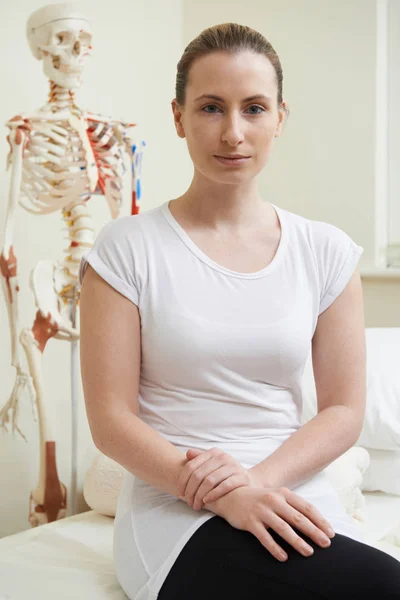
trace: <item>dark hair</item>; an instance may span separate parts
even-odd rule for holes
[[[281,107],[283,99],[282,94],[283,75],[280,60],[271,43],[259,32],[249,27],[235,23],[224,23],[205,29],[194,39],[189,43],[177,65],[176,85],[175,89],[177,104],[184,106],[186,98],[186,90],[190,68],[195,60],[199,57],[216,52],[226,52],[233,54],[247,50],[266,56],[273,66],[275,71],[278,90],[277,99],[278,108]]]

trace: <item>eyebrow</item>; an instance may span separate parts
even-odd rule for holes
[[[271,100],[271,98],[263,94],[258,94],[245,98],[242,102],[246,102],[259,99],[270,100]],[[203,94],[195,99],[195,102],[201,99],[205,98],[209,98],[223,102],[224,102],[223,98],[220,97],[216,95],[210,94]]]

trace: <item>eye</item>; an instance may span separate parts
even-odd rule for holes
[[[265,109],[257,105],[253,105],[250,107],[248,108],[256,108],[260,110],[261,112],[265,112]],[[256,112],[258,113],[251,113],[254,114],[260,114],[260,112]]]
[[[203,107],[202,111],[207,112],[209,112],[204,109],[212,107],[217,108],[219,108],[215,105],[208,105],[204,107]],[[213,110],[211,113],[207,113],[210,114],[215,114]]]
[[[60,31],[55,34],[55,39],[57,44],[67,44],[71,42],[71,32],[67,31]]]
[[[252,105],[249,109],[251,108],[255,108],[259,109],[260,112],[252,112],[251,114],[255,115],[257,114],[261,114],[261,112],[265,112],[265,109],[260,106],[256,105]],[[218,108],[215,104],[213,105],[208,105],[204,107],[203,107],[202,111],[203,111],[209,114],[216,114],[215,111],[210,112],[205,110],[206,109],[211,107]]]

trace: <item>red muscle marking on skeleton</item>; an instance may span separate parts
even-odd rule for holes
[[[105,179],[99,172],[98,179],[98,188],[101,190],[102,194],[105,194]]]
[[[17,273],[17,260],[14,254],[13,248],[11,245],[9,253],[9,257],[7,260],[2,253],[0,256],[0,269],[1,275],[5,278],[9,296],[10,303],[12,303],[12,294],[10,285],[9,281],[10,277],[16,277]],[[17,287],[17,292],[19,289]]]
[[[77,247],[79,246],[79,242],[75,241],[72,241],[70,245],[70,247]]]
[[[60,509],[65,508],[65,496],[62,491],[60,482],[58,476],[56,464],[56,447],[54,441],[46,442],[46,476],[45,491],[44,508],[49,522],[56,520]]]
[[[33,128],[32,123],[28,119],[24,119],[21,115],[17,115],[11,119],[10,119],[9,123],[17,122],[22,121],[22,123],[16,128],[15,139],[15,144],[20,145],[22,141],[22,136],[21,131],[24,131],[25,135],[24,138],[23,153],[30,143],[30,137],[29,133]],[[12,147],[10,139],[10,135],[7,135],[7,141],[10,147],[10,152],[12,152]]]
[[[120,180],[109,157],[113,152],[116,142],[119,143],[119,138],[117,134],[114,130],[114,125],[118,123],[125,128],[134,127],[136,123],[127,123],[120,121],[111,120],[107,122],[95,115],[91,115],[87,120],[87,134],[98,170],[98,175],[95,193],[100,193],[106,196],[106,190],[107,186],[119,193],[122,182]],[[131,214],[138,214],[138,210],[136,197],[132,197]],[[103,126],[98,128],[99,122]]]
[[[102,174],[99,157],[98,153],[95,147],[97,140],[93,140],[92,135],[97,127],[96,123],[99,123],[99,121],[94,122],[92,118],[88,123],[88,127],[87,129],[89,142],[92,148],[93,153],[96,164],[98,168],[98,178],[95,192],[101,192],[104,196],[105,192],[105,179],[103,174]]]
[[[29,119],[23,118],[22,115],[16,115],[16,116],[10,119],[9,121],[10,123],[22,121],[22,124],[18,126],[24,129],[32,130],[33,127],[32,124]]]
[[[134,189],[132,192],[132,198],[131,213],[132,215],[136,215],[139,214],[139,208],[136,202],[136,192]]]
[[[67,491],[65,486],[59,480],[56,463],[56,445],[54,441],[48,441],[45,445],[45,452],[46,474],[45,486],[44,503],[36,505],[33,510],[34,513],[45,513],[49,523],[55,521],[59,516],[60,510],[66,509]],[[29,514],[29,521],[32,522],[33,513]]]
[[[44,318],[38,309],[32,330],[35,339],[38,343],[40,351],[43,352],[48,340],[54,336],[58,331],[59,329],[57,324],[51,322],[51,317],[50,313]]]

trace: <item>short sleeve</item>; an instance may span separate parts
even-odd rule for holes
[[[316,247],[317,260],[320,277],[320,292],[319,315],[327,309],[342,292],[351,278],[364,251],[364,248],[356,244],[348,234],[334,225],[326,223],[318,223],[321,227],[317,237],[318,241]]]
[[[119,217],[119,218],[106,224],[99,233],[91,249],[82,256],[79,268],[79,283],[82,285],[83,278],[88,264],[112,287],[136,305],[139,305],[139,292],[136,278],[134,248],[132,241],[133,228],[130,227],[132,217]]]

